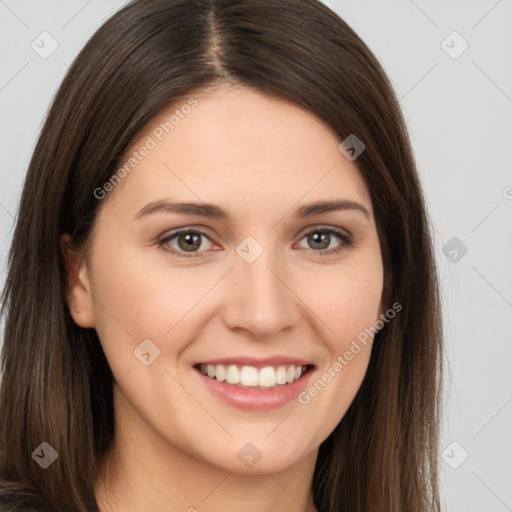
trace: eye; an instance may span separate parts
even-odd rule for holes
[[[320,254],[327,254],[338,253],[347,247],[351,247],[353,244],[351,237],[347,232],[330,227],[321,226],[309,231],[301,238],[301,241],[305,239],[310,249]],[[336,244],[336,239],[338,240],[338,244]]]
[[[166,236],[159,242],[159,246],[179,257],[199,257],[204,251],[212,248],[213,243],[206,233],[196,228],[187,228],[170,234]],[[348,233],[342,230],[331,227],[322,226],[311,230],[306,233],[301,237],[301,241],[305,239],[309,249],[321,255],[338,253],[344,249],[353,245],[351,237]],[[203,242],[207,240],[206,244]]]
[[[204,239],[207,239],[210,245],[213,245],[207,234],[200,230],[193,228],[179,231],[172,233],[164,238],[159,242],[160,246],[165,249],[180,257],[197,257],[201,251],[198,250],[203,246],[203,251],[211,247],[204,248]]]

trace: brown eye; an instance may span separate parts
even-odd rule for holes
[[[311,248],[323,250],[328,248],[331,239],[331,235],[327,233],[323,232],[317,232],[307,235],[307,241]]]
[[[164,238],[159,244],[162,247],[178,256],[189,257],[193,257],[200,256],[203,251],[209,249],[208,244],[212,245],[212,242],[206,234],[197,230],[183,230],[178,232],[172,233]],[[203,243],[205,239],[208,241],[205,248]],[[204,250],[199,250],[201,248]]]
[[[345,232],[329,227],[330,228],[317,228],[306,233],[301,240],[306,240],[307,248],[312,250],[321,254],[325,253],[328,254],[338,252],[352,245],[351,237]]]
[[[181,234],[177,235],[177,239],[179,248],[185,251],[194,251],[200,248],[202,240],[201,239],[201,235],[195,233],[193,234],[187,233],[185,234]]]

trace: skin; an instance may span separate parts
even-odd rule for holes
[[[383,265],[370,196],[355,162],[348,161],[338,149],[341,140],[324,122],[298,106],[243,87],[226,86],[193,94],[198,104],[102,201],[86,251],[73,247],[68,234],[62,237],[62,246],[69,268],[69,309],[77,325],[96,329],[114,375],[115,441],[95,490],[102,511],[276,511],[316,511],[312,499],[312,479],[318,448],[342,419],[360,386],[369,362],[371,340],[307,405],[295,400],[267,411],[247,411],[223,403],[203,385],[192,365],[202,360],[234,356],[266,357],[281,354],[303,358],[316,365],[309,382],[314,383],[350,346],[359,333],[376,322],[382,312]],[[136,214],[149,203],[160,200],[213,203],[228,211],[231,221],[212,219],[194,215],[162,211],[135,219]],[[170,246],[179,251],[178,237],[162,245],[158,242],[177,229],[198,227],[207,233],[192,258],[179,257],[164,248]],[[300,219],[294,210],[313,201],[348,199],[365,207],[370,217],[355,209],[332,211]],[[322,226],[340,228],[351,235],[351,247],[332,234],[326,250],[306,235],[311,231],[323,233]],[[132,351],[148,337],[160,349],[160,356],[149,366],[142,365]],[[236,253],[236,247],[249,235],[263,247],[263,254],[249,264]],[[248,442],[252,442],[263,456],[251,469],[242,464],[236,453]],[[176,105],[156,118],[126,154],[140,147],[158,124],[169,118]],[[327,252],[341,246],[339,253]]]

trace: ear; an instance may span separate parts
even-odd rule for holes
[[[95,328],[95,321],[93,303],[86,260],[85,256],[75,247],[71,239],[70,235],[66,233],[62,235],[60,242],[60,247],[65,264],[66,272],[66,297],[71,316],[77,325],[84,328]]]

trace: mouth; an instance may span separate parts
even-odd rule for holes
[[[198,385],[213,397],[232,407],[248,411],[261,412],[281,407],[297,401],[298,396],[307,386],[315,374],[316,366],[307,360],[283,355],[276,355],[265,359],[243,356],[236,356],[219,359],[200,361],[193,365],[192,370],[197,377]]]
[[[271,390],[289,386],[302,379],[314,369],[314,365],[310,364],[293,364],[261,365],[263,364],[254,365],[237,363],[223,364],[219,363],[213,364],[206,363],[197,363],[194,368],[204,376],[217,382],[227,384],[240,389],[265,390]]]

